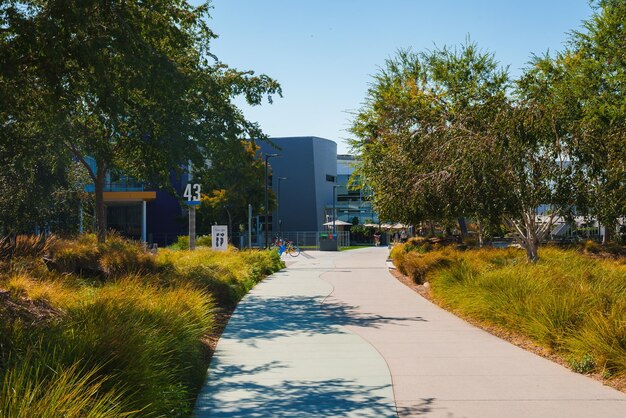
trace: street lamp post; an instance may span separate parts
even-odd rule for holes
[[[277,214],[279,230],[279,234],[282,239],[282,220],[280,216],[281,191],[280,193],[281,187],[280,187],[282,179],[283,180],[288,180],[288,178],[286,177],[278,177],[278,185],[277,206]]]
[[[338,186],[339,185],[333,185],[333,223],[332,227],[333,233],[335,240],[337,239],[336,228],[336,190]]]
[[[268,220],[269,216],[268,199],[268,159],[272,157],[276,157],[280,154],[266,154],[265,157],[265,223],[265,249],[269,248],[268,237]]]

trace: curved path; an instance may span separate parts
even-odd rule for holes
[[[398,415],[402,417],[626,417],[626,395],[503,341],[465,322],[425,300],[393,278],[386,269],[387,249],[369,248],[338,253],[307,252],[298,257],[287,269],[272,276],[257,286],[239,305],[225,330],[212,360],[208,380],[196,404],[196,415],[216,417],[324,417],[385,417]]]

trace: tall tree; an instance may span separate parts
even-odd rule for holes
[[[577,112],[570,116],[571,154],[577,161],[587,180],[588,204],[589,211],[605,226],[604,243],[608,241],[616,228],[618,218],[626,216],[626,88],[626,2],[619,0],[600,0],[594,2],[595,12],[589,20],[585,21],[581,30],[572,32],[568,50],[558,56],[557,64],[564,75],[557,87],[569,101],[570,112]]]
[[[497,219],[503,211],[497,202],[492,173],[496,170],[492,153],[482,152],[491,149],[494,139],[486,129],[506,101],[506,93],[509,82],[506,70],[499,67],[493,55],[480,51],[474,43],[468,42],[459,48],[444,48],[418,54],[402,51],[393,59],[387,61],[385,67],[376,75],[363,107],[356,117],[352,129],[356,139],[352,144],[362,161],[358,174],[364,177],[374,190],[374,203],[382,217],[412,223],[426,220],[443,220],[470,214],[485,220]]]
[[[196,172],[205,194],[202,200],[202,204],[198,213],[199,229],[208,232],[210,227],[214,222],[225,223],[229,226],[230,238],[234,232],[233,227],[245,224],[247,217],[249,203],[255,213],[260,213],[264,204],[265,168],[263,160],[259,152],[259,148],[254,141],[245,140],[235,144],[226,152],[222,152],[220,158],[215,160],[208,166]],[[269,205],[273,206],[275,201],[272,193]]]
[[[1,40],[2,60],[14,70],[6,79],[27,80],[22,90],[12,90],[10,100],[20,104],[29,99],[36,99],[19,111],[4,113],[2,123],[17,125],[16,134],[28,142],[42,136],[64,148],[84,165],[94,183],[99,241],[106,239],[104,196],[106,171],[118,169],[139,179],[166,186],[172,170],[189,161],[200,167],[209,158],[216,144],[238,142],[241,137],[262,137],[259,127],[247,121],[230,100],[237,95],[243,95],[250,104],[259,104],[265,96],[280,92],[280,86],[270,78],[230,69],[210,53],[210,42],[215,36],[207,24],[209,4],[194,7],[184,0],[155,0],[148,2],[129,2],[121,0],[8,0],[0,8],[4,31]],[[87,156],[95,159],[95,166],[88,164]]]

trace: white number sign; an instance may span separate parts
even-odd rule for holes
[[[212,249],[218,251],[223,251],[228,249],[228,234],[226,225],[212,225]]]
[[[183,195],[187,200],[188,203],[199,203],[201,199],[201,189],[200,184],[194,184],[188,183],[190,184],[187,184],[184,192]]]

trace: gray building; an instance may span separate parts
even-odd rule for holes
[[[274,153],[280,156],[268,158],[271,169],[270,185],[278,199],[278,208],[271,214],[270,223],[270,234],[275,236],[280,229],[285,232],[298,231],[322,231],[326,222],[325,209],[333,200],[333,186],[336,182],[337,176],[337,144],[330,140],[312,136],[306,137],[288,137],[270,138],[271,143],[260,143],[262,156]],[[281,224],[279,229],[279,220]]]

